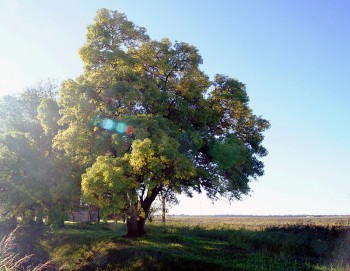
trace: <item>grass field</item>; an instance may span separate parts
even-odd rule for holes
[[[350,227],[350,216],[168,216],[167,221],[171,223],[183,223],[187,225],[191,224],[200,225],[208,225],[212,224],[217,225],[224,225],[229,227],[233,229],[239,229],[241,228],[255,230],[259,230],[274,226],[285,226],[299,224],[308,224],[312,225],[323,226]],[[158,221],[161,219],[156,219]]]
[[[350,217],[196,217],[169,217],[166,226],[157,221],[147,224],[148,235],[142,238],[128,239],[121,237],[126,231],[126,225],[112,223],[99,225],[67,223],[64,229],[48,232],[40,242],[43,247],[57,266],[64,266],[63,270],[217,270],[348,270],[349,252],[349,238],[348,231],[350,224]]]
[[[349,270],[350,256],[350,217],[174,217],[170,216],[165,226],[157,220],[147,224],[148,234],[143,237],[131,239],[121,237],[126,233],[126,225],[121,223],[93,224],[66,223],[65,229],[45,231],[41,237],[37,239],[36,252],[45,256],[43,260],[52,259],[56,266],[66,270],[199,270],[203,271],[208,270],[284,270],[327,270],[342,271]]]

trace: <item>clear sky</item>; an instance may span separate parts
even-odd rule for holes
[[[91,24],[97,9],[105,7],[123,12],[137,25],[146,27],[150,36],[155,39],[166,37],[173,41],[184,41],[196,46],[204,59],[203,69],[212,79],[215,73],[222,73],[238,79],[246,84],[251,106],[255,113],[270,120],[272,127],[266,134],[265,145],[270,154],[265,158],[265,175],[251,183],[252,193],[242,201],[229,204],[223,200],[212,204],[203,196],[197,196],[192,199],[181,198],[181,204],[173,208],[170,213],[177,214],[252,214],[261,215],[276,214],[350,214],[350,178],[347,170],[350,165],[350,82],[350,1],[344,0],[283,0],[223,0],[217,1],[197,0],[179,0],[175,1],[159,0],[62,0],[58,1],[36,0],[0,0],[0,95],[20,90],[46,78],[60,80],[77,77],[82,71],[82,65],[76,51],[84,44],[87,24]]]

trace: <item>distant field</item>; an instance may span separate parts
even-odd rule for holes
[[[329,226],[346,227],[350,227],[350,216],[167,216],[167,223],[177,223],[201,225],[205,224],[208,225],[212,224],[230,228],[235,229],[243,228],[246,229],[263,229],[267,227],[276,226],[286,226],[296,224],[312,224],[320,226]],[[160,217],[156,217],[155,221],[160,221]]]

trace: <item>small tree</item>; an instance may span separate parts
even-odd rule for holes
[[[161,201],[161,206],[162,222],[165,223],[166,221],[166,213],[169,211],[166,206],[168,205],[168,208],[172,206],[172,205],[179,204],[179,202],[177,198],[175,193],[168,187],[163,187],[165,188],[161,191],[159,196]]]

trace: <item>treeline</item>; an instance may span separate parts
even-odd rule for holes
[[[57,101],[58,93],[58,85],[49,80],[26,89],[15,95],[4,96],[0,100],[0,189],[1,215],[3,220],[20,217],[23,224],[35,221],[42,224],[44,216],[50,225],[62,226],[67,210],[76,207],[81,196],[80,191],[80,176],[84,170],[79,166],[61,152],[55,151],[52,142],[59,129],[58,121],[60,117]]]

